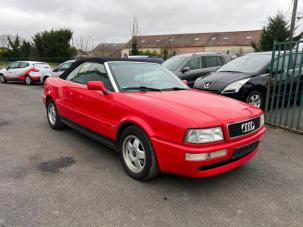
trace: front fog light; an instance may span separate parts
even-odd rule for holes
[[[227,155],[227,151],[225,148],[224,150],[214,151],[216,152],[204,153],[197,154],[187,153],[185,155],[185,159],[188,161],[202,161],[211,159],[216,158],[222,157]]]

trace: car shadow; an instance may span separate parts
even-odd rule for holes
[[[11,85],[29,86],[29,87],[32,86],[40,86],[43,85],[39,82],[34,82],[30,85],[26,85],[25,83],[20,81],[21,82],[17,81],[7,81],[6,85],[7,84],[8,85],[13,84]]]
[[[132,181],[137,182],[140,186],[140,183],[156,187],[159,186],[172,188],[181,186],[186,188],[186,190],[195,189],[208,189],[225,186],[229,184],[233,184],[237,182],[245,181],[251,172],[256,173],[249,163],[246,164],[228,172],[222,174],[207,178],[193,178],[181,176],[176,175],[167,173],[161,173],[155,178],[151,180],[144,182],[140,182],[130,178],[124,171],[122,167],[120,163],[119,157],[119,153],[103,145],[88,137],[83,135],[79,132],[68,127],[65,131],[76,140],[79,141],[92,149],[91,152],[96,152],[97,156],[96,158],[102,160],[106,157],[110,157],[110,159],[116,163],[112,168],[117,168],[119,165],[121,168],[121,174],[123,174]]]

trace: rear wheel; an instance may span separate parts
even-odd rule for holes
[[[25,84],[27,85],[31,85],[32,83],[32,79],[28,74],[25,78]]]
[[[135,126],[131,126],[123,131],[120,138],[119,143],[119,148],[120,158],[123,166],[128,175],[133,178],[137,180],[144,181],[151,179],[159,174],[159,170],[158,165],[153,148],[152,144],[149,138],[143,130]]]
[[[251,92],[248,96],[246,100],[247,103],[254,106],[259,108],[263,108],[265,103],[265,101],[263,95],[258,91],[255,91]]]
[[[6,83],[7,82],[4,76],[5,75],[0,74],[0,82],[2,83]]]
[[[64,124],[62,123],[58,114],[56,106],[53,100],[51,99],[49,99],[46,106],[47,112],[47,117],[49,124],[52,129],[58,130],[64,128]]]

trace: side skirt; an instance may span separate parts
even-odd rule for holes
[[[65,124],[75,130],[83,134],[108,147],[118,152],[118,148],[116,142],[113,140],[109,138],[103,136],[78,124],[71,121],[65,118],[60,116],[60,120]]]

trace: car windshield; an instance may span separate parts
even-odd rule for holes
[[[162,65],[166,68],[172,71],[176,70],[180,65],[180,64],[184,62],[184,60],[188,58],[187,56],[175,56],[165,61]]]
[[[179,78],[159,64],[149,63],[125,62],[110,62],[109,66],[116,82],[120,90],[125,91],[152,91],[175,90],[182,90],[189,89]]]
[[[253,54],[251,55],[247,55],[237,58],[221,67],[218,71],[221,72],[236,72],[243,73],[254,74],[258,72],[264,67],[268,64],[270,63],[272,57],[271,54]]]

